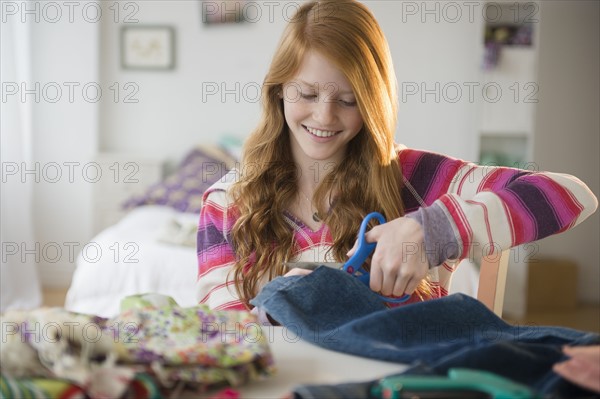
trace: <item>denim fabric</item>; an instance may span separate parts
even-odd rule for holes
[[[321,266],[307,276],[279,277],[268,283],[252,302],[255,306],[263,308],[271,317],[300,336],[304,340],[329,349],[360,356],[415,365],[406,373],[431,373],[445,375],[450,367],[466,367],[489,371],[529,386],[542,394],[575,397],[583,392],[563,380],[551,370],[552,364],[565,358],[560,351],[563,345],[587,345],[600,343],[600,335],[559,327],[513,326],[506,323],[473,298],[458,294],[424,302],[388,309],[370,289],[353,277],[343,272]],[[343,390],[354,389],[354,397],[366,397],[359,394],[366,389],[360,384],[345,384]],[[347,394],[329,397],[353,397]],[[333,386],[319,389],[338,389]]]

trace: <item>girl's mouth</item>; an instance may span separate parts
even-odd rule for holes
[[[315,128],[310,127],[303,125],[302,125],[305,130],[312,135],[321,138],[328,138],[333,136],[341,132],[342,131],[334,131],[322,130]]]

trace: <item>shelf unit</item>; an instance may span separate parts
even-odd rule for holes
[[[527,168],[533,156],[533,126],[539,88],[537,81],[537,40],[539,16],[539,3],[529,1],[527,2],[489,2],[485,4],[486,9],[485,30],[487,36],[482,39],[483,53],[492,49],[498,52],[495,66],[482,69],[482,86],[486,87],[484,94],[479,131],[479,160],[481,164]],[[528,44],[512,44],[509,32],[513,34],[523,27],[530,32],[531,36],[521,37],[519,42]],[[486,46],[486,40],[490,41],[490,31],[497,31],[504,28],[502,34],[498,34],[497,42],[491,40],[493,44]]]
[[[483,55],[481,79],[482,87],[487,87],[482,104],[478,135],[479,139],[479,160],[481,164],[513,167],[524,169],[535,170],[536,166],[533,162],[535,112],[538,99],[538,64],[540,3],[536,1],[521,1],[501,2],[489,1],[483,6],[495,8],[484,14],[489,17],[484,19],[484,36],[481,41]],[[518,318],[525,314],[527,298],[526,294],[527,274],[528,266],[521,255],[527,253],[525,246],[518,246],[510,251],[504,306],[505,313]],[[519,32],[520,28],[528,34],[517,39],[518,44],[511,43],[510,35]],[[496,32],[504,27],[504,31],[499,34],[498,42],[486,45],[486,41],[494,38],[489,32]],[[502,18],[492,18],[500,13]]]

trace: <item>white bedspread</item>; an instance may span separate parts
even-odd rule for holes
[[[185,226],[198,223],[198,215],[181,213],[167,207],[159,206],[143,206],[133,210],[117,224],[108,228],[97,235],[88,246],[88,256],[79,255],[71,286],[68,292],[65,306],[68,310],[107,317],[112,317],[119,313],[119,305],[122,298],[129,295],[144,293],[158,293],[171,296],[182,306],[191,306],[195,304],[195,285],[197,273],[197,262],[196,251],[194,247],[164,243],[161,238],[169,228],[176,221]],[[97,248],[101,248],[101,255],[97,256]]]

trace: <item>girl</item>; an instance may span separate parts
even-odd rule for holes
[[[394,144],[397,109],[396,81],[387,42],[376,20],[364,5],[355,1],[328,0],[304,4],[285,30],[263,85],[263,115],[258,126],[245,143],[241,170],[233,171],[205,192],[198,233],[198,301],[217,309],[244,309],[265,283],[280,275],[309,273],[298,268],[288,272],[284,264],[289,261],[343,262],[352,254],[357,232],[364,216],[373,211],[381,212],[389,222],[373,227],[367,234],[367,241],[378,243],[370,263],[370,289],[387,296],[411,295],[411,302],[446,296],[453,268],[448,262],[492,253],[569,229],[593,213],[597,206],[597,199],[582,182],[572,176],[549,173],[535,173],[509,168],[480,166],[437,154],[399,147]]]

